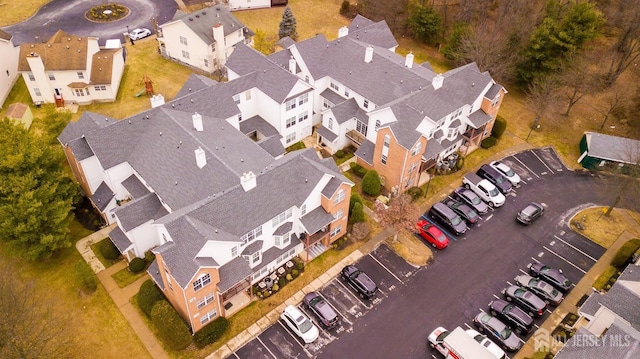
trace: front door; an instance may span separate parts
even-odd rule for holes
[[[54,95],[56,107],[64,107],[64,100],[62,94],[61,89],[57,88],[55,89],[54,90]]]

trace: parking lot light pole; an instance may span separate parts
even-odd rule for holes
[[[540,128],[539,121],[539,117],[536,117],[533,124],[530,128],[530,130],[525,140],[525,142],[528,142],[528,140],[533,130],[536,129]]]

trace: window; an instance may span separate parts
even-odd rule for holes
[[[292,117],[288,119],[286,119],[286,128],[288,128],[296,124],[296,117]]]
[[[367,124],[360,121],[356,121],[356,128],[357,132],[361,133],[361,134],[366,136],[367,132],[367,128],[368,126]]]
[[[240,37],[242,36],[242,29],[241,29],[237,31],[237,36]],[[247,1],[250,2],[250,1],[251,0]]]
[[[215,309],[210,312],[207,313],[200,318],[200,321],[202,325],[206,324],[209,321],[217,316],[217,313]]]
[[[243,245],[245,245],[251,242],[258,237],[262,235],[262,224],[251,231],[244,235],[243,235],[241,239],[242,239]]]
[[[97,91],[106,91],[106,86],[104,85],[96,85],[95,87],[94,85],[94,90]]]
[[[199,300],[197,304],[197,308],[200,309],[202,308],[214,300],[214,296],[213,293],[208,293],[207,295],[200,300]]]
[[[332,80],[330,84],[330,87],[335,90],[339,92],[339,86]]]
[[[381,122],[380,120],[376,120],[375,125],[375,130],[377,131],[380,126],[381,126]]]
[[[231,254],[233,258],[237,257],[238,253],[238,248],[239,247],[235,246],[231,248]]]
[[[329,108],[333,106],[333,103],[327,99],[325,97],[323,100],[323,107],[325,108]]]
[[[182,57],[186,59],[190,59],[189,52],[188,52],[184,50],[182,50]]]
[[[337,194],[334,200],[334,204],[337,204],[343,201],[345,197],[345,191],[341,189]]]
[[[39,88],[34,88],[34,92],[35,96],[41,96],[41,92],[40,92]]]
[[[387,155],[382,154],[381,157],[381,163],[386,165],[387,163]]]
[[[334,237],[339,233],[342,231],[342,225],[339,225],[331,231],[330,236],[330,237]]]
[[[281,237],[281,245],[284,246],[288,246],[290,244],[290,240],[291,236],[289,232]]]
[[[413,162],[415,163],[412,163],[408,171],[409,174],[413,172],[417,167],[417,162]]]
[[[389,135],[385,135],[384,138],[383,146],[385,147],[389,147],[390,143],[390,137]]]
[[[286,143],[288,144],[294,142],[296,139],[296,134],[295,132],[286,136]]]
[[[341,209],[334,215],[334,219],[337,220],[338,220],[342,218],[344,214],[344,211],[345,210]]]
[[[171,277],[168,271],[165,266],[164,273],[165,271],[165,277],[169,287],[172,292],[173,290]],[[166,265],[164,262],[163,263],[163,265]]]
[[[494,99],[492,102],[492,107],[496,106],[498,103],[500,99],[500,95],[498,94]]]
[[[364,108],[368,108],[369,106],[369,101],[366,99],[365,99],[363,104]]]
[[[414,156],[418,154],[420,152],[422,144],[420,143],[422,142],[417,142],[412,151],[412,155]]]
[[[49,73],[48,76],[49,80],[54,81],[56,80],[55,75],[53,73]]]
[[[84,90],[82,89],[75,89],[74,92],[75,92],[75,96],[78,97],[84,97],[85,95]]]
[[[298,105],[303,105],[303,104],[308,102],[308,93],[306,93],[302,95],[298,98]]]
[[[84,79],[84,75],[83,72],[77,72],[78,79]]]
[[[301,211],[301,216],[304,216],[306,213],[306,204],[303,204],[300,209]]]
[[[345,89],[344,93],[345,97],[349,97],[350,93],[349,89],[345,87]]]
[[[306,111],[301,113],[298,116],[298,122],[301,122],[307,119],[308,119],[308,112]]]
[[[309,83],[309,76],[307,75],[305,75],[305,82]]]
[[[185,45],[189,45],[188,44],[186,37],[180,36],[179,39],[181,44]]]
[[[448,131],[448,137],[450,138],[454,137],[457,133],[457,129],[455,128],[450,128]]]
[[[262,252],[258,251],[252,254],[251,262],[252,264],[256,264],[256,263],[260,262],[261,258],[261,253]]]
[[[192,283],[194,291],[196,292],[201,289],[207,285],[211,283],[211,279],[210,274],[207,274],[203,275]]]
[[[240,96],[236,94],[236,95],[233,96],[233,99],[236,104],[240,104]]]
[[[286,111],[288,111],[295,108],[296,106],[296,99],[291,99],[293,100],[290,100],[285,103],[286,109]]]
[[[247,90],[246,92],[245,90],[245,100],[247,100],[247,101],[251,99],[251,90]]]
[[[28,77],[30,81],[35,81],[35,75],[34,77],[33,73],[28,73]]]
[[[205,67],[209,67],[209,63],[208,59],[204,59],[204,65]]]
[[[332,130],[333,128],[333,119],[331,118],[329,118],[328,123],[328,128]]]
[[[238,114],[238,122],[241,122],[242,120],[242,114],[240,114],[242,113]]]
[[[282,223],[284,223],[284,221],[292,216],[292,209],[290,208],[276,216],[272,219],[272,227],[276,227],[280,225]]]

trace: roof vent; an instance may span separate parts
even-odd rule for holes
[[[159,136],[162,136],[162,132],[159,132]]]
[[[65,47],[68,49],[70,49],[70,46],[68,45]]]
[[[367,63],[368,63],[372,62],[373,56],[373,48],[372,46],[368,46],[366,49],[365,53],[365,57],[364,61]]]
[[[195,17],[198,18],[201,16],[198,14],[196,14]]]
[[[407,54],[405,62],[405,66],[408,68],[412,68],[413,63],[414,59],[414,56],[411,51],[409,54]]]
[[[206,11],[202,11],[202,15],[206,15]]]
[[[189,17],[191,18],[188,18],[189,21],[193,21],[193,18]]]

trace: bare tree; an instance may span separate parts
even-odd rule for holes
[[[630,65],[635,63],[640,57],[640,0],[620,0],[611,2],[618,7],[608,9],[610,14],[609,17],[611,26],[617,27],[620,33],[617,41],[608,52],[610,55],[610,62],[608,71],[605,78],[605,83],[609,86],[613,84],[617,79]]]
[[[557,105],[557,94],[559,86],[556,76],[548,76],[546,79],[534,82],[528,86],[527,95],[525,101],[530,110],[535,113],[536,117],[543,118],[548,112],[551,109]]]
[[[375,209],[375,213],[381,225],[386,228],[390,227],[394,229],[394,241],[397,241],[397,232],[404,229],[413,232],[415,231],[415,222],[420,215],[420,211],[418,207],[412,203],[412,198],[407,194],[402,194],[393,198],[389,202],[388,208],[380,202],[376,202]]]
[[[569,66],[564,70],[560,76],[559,81],[565,88],[564,95],[568,102],[566,109],[563,115],[568,117],[573,106],[588,94],[592,95],[602,90],[602,83],[600,80],[600,76],[595,68],[591,66],[591,59],[595,59],[595,53],[576,54],[574,53],[568,57]]]
[[[610,118],[619,118],[621,114],[625,111],[630,94],[628,89],[616,88],[611,88],[604,97],[604,105],[593,106],[593,109],[597,112],[602,115],[602,121],[599,129],[602,131]]]
[[[616,168],[617,174],[622,175],[620,188],[616,196],[605,212],[604,215],[608,217],[616,206],[619,204],[622,198],[628,196],[637,200],[640,187],[640,142],[630,142],[623,148],[619,149],[622,161]]]

